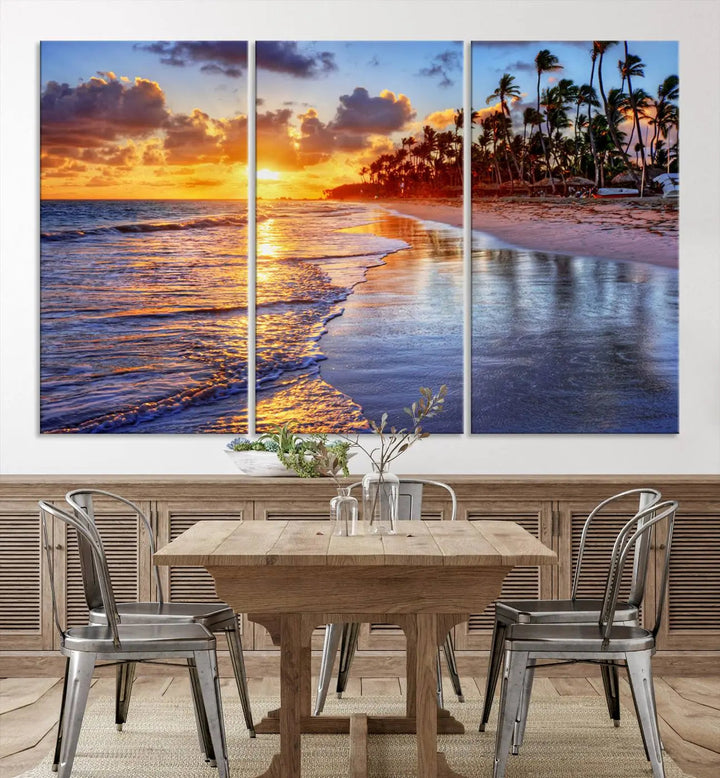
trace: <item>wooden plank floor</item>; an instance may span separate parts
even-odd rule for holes
[[[656,692],[662,738],[668,753],[685,772],[696,778],[716,778],[720,773],[720,677],[657,677]],[[0,778],[13,778],[39,763],[53,746],[61,691],[61,680],[49,678],[0,678]],[[602,695],[602,685],[599,678],[538,678],[533,692],[539,696],[555,695],[586,696]],[[185,677],[138,676],[133,689],[133,698],[173,697],[189,699],[189,685]],[[366,695],[370,696],[397,695],[403,691],[405,684],[404,678],[350,678],[347,690],[348,696]],[[275,678],[249,679],[250,696],[263,697],[279,695],[279,679]],[[485,678],[463,678],[462,684],[466,699],[482,698]],[[103,678],[95,681],[95,689],[114,694],[114,678]],[[633,708],[628,684],[623,681],[622,695],[625,706]],[[233,679],[222,679],[223,687],[234,685]],[[446,685],[446,694],[450,693],[449,681]]]

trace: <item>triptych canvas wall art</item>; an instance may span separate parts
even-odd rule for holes
[[[474,42],[471,47],[472,338],[464,339],[465,313],[463,43],[450,41],[344,42],[258,41],[250,73],[247,42],[44,42],[41,47],[41,431],[45,433],[236,433],[248,430],[248,379],[255,375],[254,429],[261,433],[287,421],[303,432],[362,432],[385,412],[399,426],[421,386],[448,385],[447,409],[427,427],[437,433],[525,433],[670,433],[678,431],[677,276],[678,101],[677,44],[670,42]],[[248,150],[248,82],[255,84],[254,147]],[[248,160],[255,160],[255,199],[248,203]],[[471,407],[463,408],[464,380],[472,387]],[[254,352],[248,350],[248,332],[255,332]]]

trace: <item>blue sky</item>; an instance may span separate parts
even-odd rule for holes
[[[537,74],[534,67],[535,56],[541,49],[549,49],[560,61],[564,69],[553,73],[542,74],[541,89],[552,83],[551,79],[571,78],[576,84],[588,84],[590,76],[592,42],[544,41],[523,41],[519,42],[472,42],[472,83],[473,105],[475,110],[486,108],[486,97],[494,91],[501,76],[506,72],[515,76],[516,82],[525,96],[522,100],[523,104],[536,105],[536,86]],[[628,41],[629,53],[639,55],[645,64],[645,78],[633,78],[633,88],[641,87],[654,96],[659,84],[669,75],[678,74],[678,46],[676,41]],[[624,58],[624,42],[620,41],[606,52],[603,63],[603,79],[606,91],[613,87],[619,87],[621,80],[617,66],[617,61]],[[594,85],[597,90],[597,68]]]
[[[247,73],[245,69],[240,76],[229,77],[224,73],[202,71],[202,61],[185,61],[184,65],[162,64],[163,55],[140,48],[153,42],[103,41],[43,41],[41,45],[41,87],[51,80],[75,86],[102,72],[112,71],[119,77],[128,77],[132,83],[137,76],[157,82],[165,94],[168,105],[174,112],[188,114],[196,107],[217,118],[247,113]]]

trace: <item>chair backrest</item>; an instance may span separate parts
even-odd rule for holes
[[[139,521],[144,524],[148,537],[150,552],[154,555],[156,548],[156,543],[151,524],[147,516],[137,504],[119,495],[101,489],[77,489],[66,493],[66,501],[75,512],[88,517],[91,522],[97,527],[94,497],[104,497],[122,504],[132,509]],[[83,585],[87,604],[90,610],[97,608],[103,604],[98,584],[94,574],[93,566],[87,563],[91,560],[91,552],[78,537]],[[157,594],[157,601],[162,604],[164,600],[162,586],[157,566],[153,564],[153,569]]]
[[[588,516],[583,527],[580,542],[577,563],[575,569],[571,597],[576,600],[581,579],[584,555],[588,539],[591,535],[591,527],[594,522],[606,518],[605,509],[618,501],[631,497],[636,496],[638,500],[638,512],[642,512],[653,507],[662,499],[661,493],[654,488],[644,487],[624,491],[605,499],[594,508]],[[642,535],[634,550],[633,571],[628,602],[638,608],[643,600],[647,571],[650,547],[650,535]],[[646,516],[652,516],[651,512]]]
[[[119,617],[102,541],[95,525],[82,510],[75,510],[72,514],[42,499],[39,503],[43,537],[43,544],[46,554],[51,587],[53,614],[58,629],[61,635],[65,634],[60,621],[56,592],[52,546],[49,542],[47,522],[49,515],[62,521],[75,529],[80,544],[81,540],[90,556],[96,582],[100,592],[101,602],[105,610],[107,621],[113,636],[113,641],[116,646],[120,645],[118,629]]]
[[[661,622],[668,579],[675,516],[679,503],[672,501],[664,501],[650,506],[641,511],[628,521],[618,535],[614,545],[599,622],[604,638],[609,640],[624,569],[628,559],[641,541],[651,544],[653,535],[656,531],[656,525],[667,519],[665,555],[661,571],[654,626],[651,631],[653,636],[657,635]]]
[[[423,487],[427,485],[439,487],[447,491],[450,497],[452,505],[450,520],[455,520],[457,516],[457,499],[454,490],[448,485],[442,482],[425,479],[400,479],[399,481],[398,500],[398,516],[400,520],[417,520],[421,519],[423,493]],[[348,487],[352,490],[361,486],[361,482],[355,482]]]

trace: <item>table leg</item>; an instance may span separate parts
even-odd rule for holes
[[[302,616],[298,614],[283,614],[281,618],[281,695],[280,720],[281,761],[283,778],[299,778],[301,745],[300,724],[302,694],[297,694],[302,684],[301,678],[302,650],[301,642],[302,626]]]
[[[437,735],[437,673],[437,618],[435,614],[419,613],[416,617],[416,722],[417,730],[418,778],[437,778],[438,772]]]
[[[301,778],[301,722],[304,708],[309,708],[310,683],[309,679],[310,669],[309,662],[310,656],[309,631],[304,628],[304,617],[300,614],[283,614],[280,618],[280,663],[281,703],[279,711],[280,754],[274,754],[270,767],[258,778]]]

